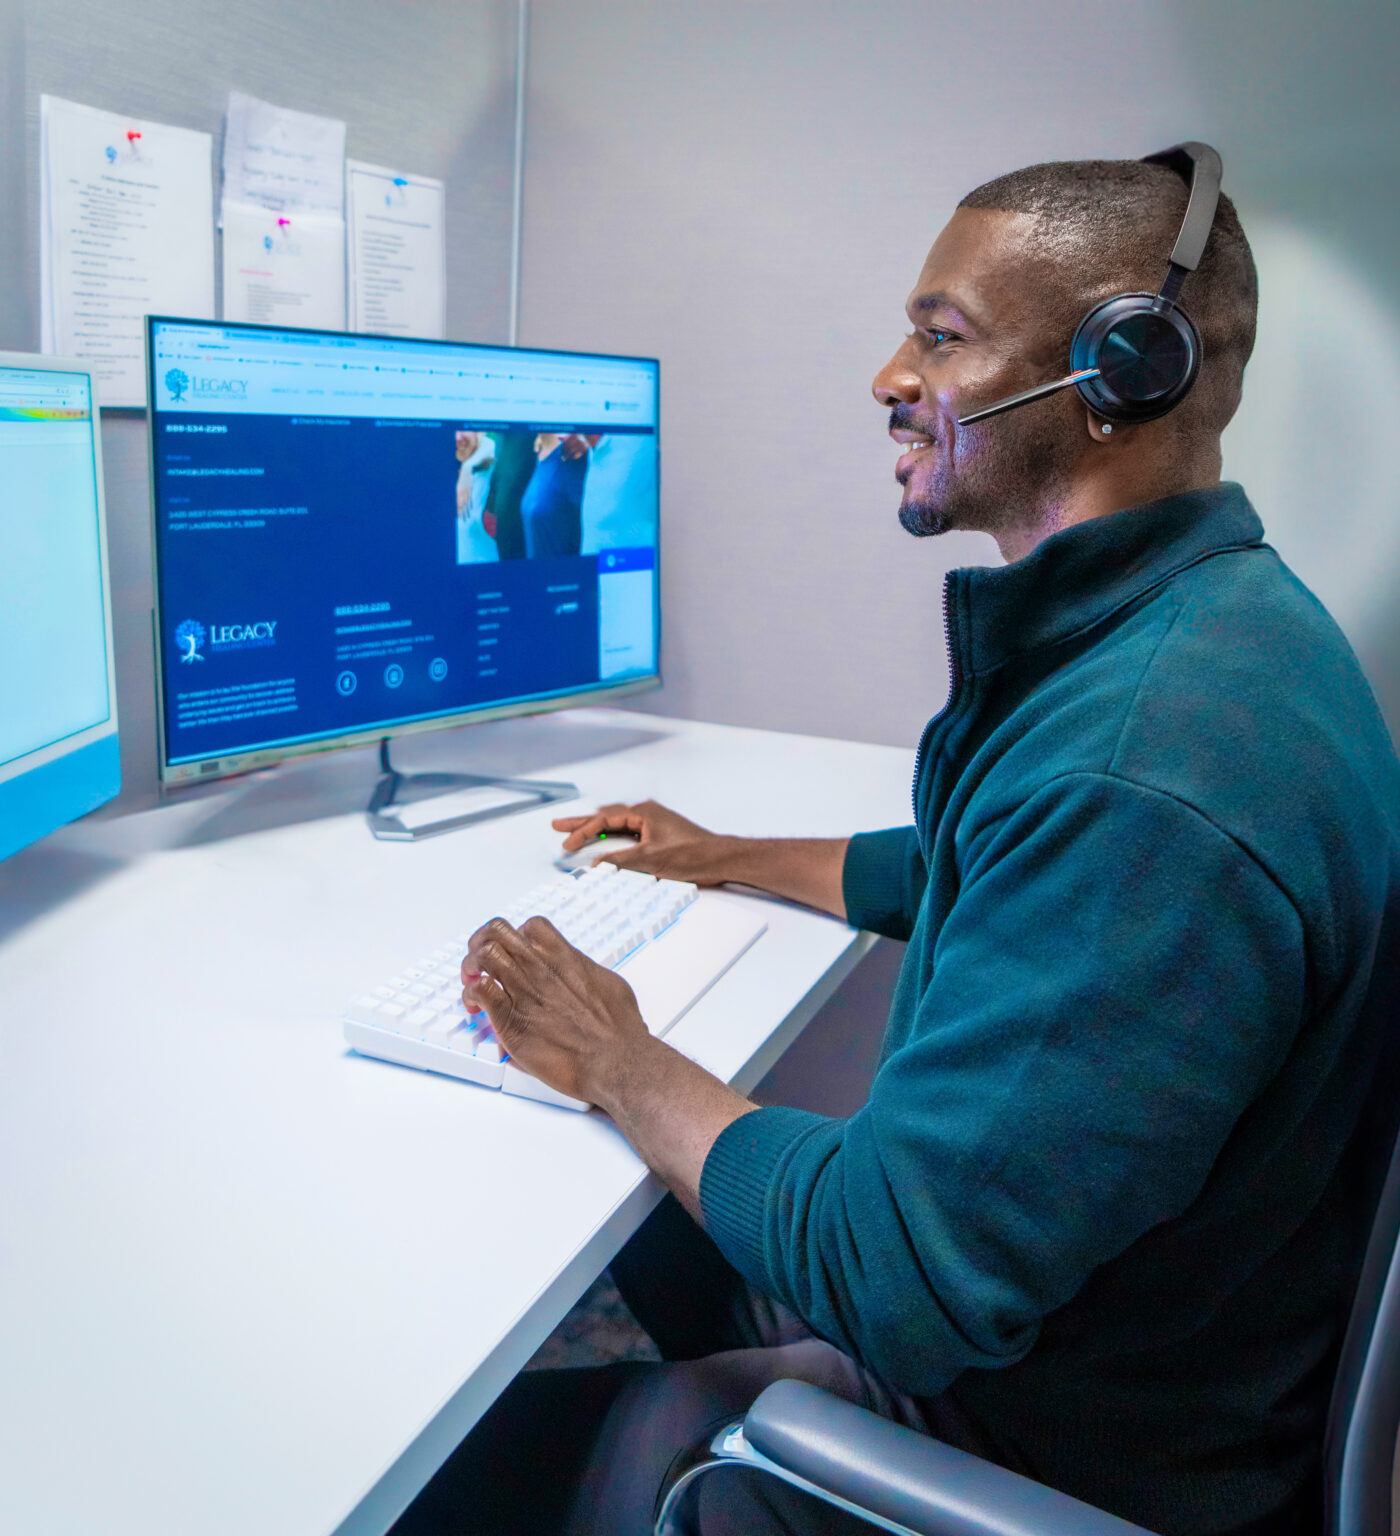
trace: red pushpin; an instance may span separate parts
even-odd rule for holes
[[[126,134],[129,144],[143,137],[140,132],[135,130],[128,130]]]

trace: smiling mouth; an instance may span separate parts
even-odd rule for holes
[[[896,445],[901,451],[896,463],[895,470],[896,478],[902,485],[912,472],[918,460],[919,456],[934,446],[934,439],[908,430],[896,430],[890,434]]]

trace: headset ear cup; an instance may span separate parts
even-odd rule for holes
[[[1187,313],[1162,296],[1143,293],[1119,295],[1096,306],[1082,320],[1073,338],[1070,371],[1097,368],[1100,376],[1076,384],[1079,395],[1096,415],[1113,424],[1137,424],[1161,417],[1180,403],[1193,385],[1199,371],[1202,349],[1199,334]]]

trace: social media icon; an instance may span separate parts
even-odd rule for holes
[[[336,689],[341,696],[348,697],[355,692],[357,685],[357,676],[353,671],[345,670],[340,673],[336,680]]]
[[[402,666],[394,662],[386,668],[384,674],[385,685],[390,688],[398,688],[404,680],[404,672]]]
[[[429,666],[429,675],[432,680],[440,682],[447,676],[448,668],[445,658],[437,657],[432,659]]]

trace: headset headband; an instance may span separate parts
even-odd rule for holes
[[[1222,176],[1222,159],[1211,146],[1198,141],[1188,141],[1142,158],[1144,163],[1162,164],[1175,171],[1189,186],[1188,204],[1176,242],[1169,257],[1168,272],[1158,295],[1173,301],[1187,274],[1198,267],[1216,215]]]

